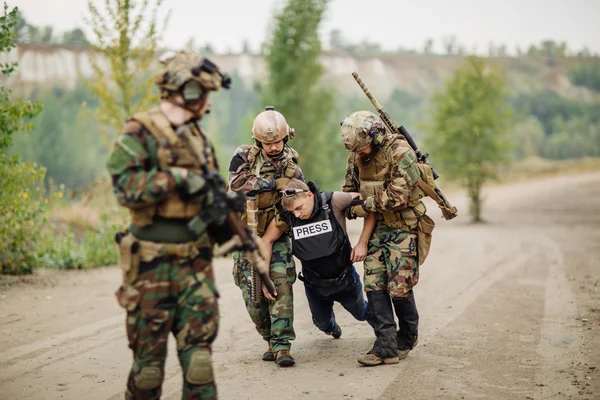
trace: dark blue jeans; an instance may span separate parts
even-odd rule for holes
[[[314,288],[305,286],[305,291],[314,324],[322,331],[328,333],[332,332],[336,323],[333,308],[334,301],[339,303],[359,321],[369,321],[370,317],[367,301],[363,297],[362,283],[353,265],[352,268],[352,274],[354,278],[354,284],[346,290],[326,298],[319,295]]]

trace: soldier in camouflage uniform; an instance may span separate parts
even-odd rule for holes
[[[211,359],[211,345],[217,334],[218,321],[217,290],[215,286],[212,265],[213,239],[205,233],[198,237],[188,227],[188,223],[199,211],[210,207],[213,198],[205,185],[202,171],[218,171],[213,146],[197,124],[210,106],[209,93],[229,86],[229,78],[221,74],[215,65],[193,53],[179,52],[163,60],[155,81],[161,92],[161,102],[157,107],[133,115],[126,122],[109,157],[107,166],[112,178],[114,192],[119,203],[131,211],[131,224],[125,232],[117,234],[124,282],[116,293],[119,304],[127,311],[126,328],[129,343],[134,359],[127,383],[126,399],[160,399],[169,332],[173,332],[177,341],[178,356],[183,372],[183,399],[217,399]],[[191,150],[186,138],[196,141],[205,154],[204,166]],[[189,130],[185,137],[179,136],[181,126]]]
[[[258,226],[257,235],[262,236],[270,222],[274,219],[285,231],[285,222],[280,216],[277,206],[279,202],[278,192],[288,180],[293,178],[304,180],[301,170],[297,164],[298,153],[286,144],[293,135],[293,130],[288,125],[283,115],[268,106],[267,110],[261,113],[255,118],[252,129],[252,136],[255,140],[256,145],[243,145],[236,149],[229,167],[229,184],[232,191],[256,197]],[[235,254],[233,273],[235,284],[241,288],[247,310],[259,333],[269,344],[268,349],[261,358],[266,361],[274,361],[281,366],[289,366],[296,363],[289,352],[291,345],[290,341],[296,338],[293,326],[293,293],[292,286],[296,279],[296,271],[291,250],[291,243],[289,235],[283,235],[274,243],[270,266],[270,276],[277,289],[277,296],[272,300],[263,297],[257,305],[252,299],[251,266],[242,254]],[[245,213],[241,218],[245,221],[247,217]]]
[[[417,185],[420,175],[416,154],[402,137],[390,134],[378,116],[368,111],[358,111],[346,117],[342,123],[341,131],[346,149],[350,151],[343,190],[347,192],[360,192],[364,200],[355,199],[348,218],[362,217],[375,212],[377,221],[375,229],[368,244],[367,257],[364,262],[364,283],[375,333],[377,338],[372,350],[358,359],[359,363],[366,365],[395,364],[407,356],[409,352],[417,343],[419,317],[412,289],[419,281],[419,267],[417,249],[417,229],[421,219],[425,217],[425,207],[421,200],[425,195]],[[394,318],[394,309],[399,321],[398,330]]]

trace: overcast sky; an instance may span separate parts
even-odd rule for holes
[[[594,52],[600,53],[600,0],[413,0],[409,1],[387,0],[331,0],[321,30],[322,38],[327,45],[328,32],[339,28],[350,41],[357,42],[365,38],[380,43],[385,49],[394,50],[400,47],[421,49],[427,37],[434,39],[434,49],[441,50],[441,38],[454,34],[469,51],[475,46],[478,52],[487,51],[489,43],[505,44],[512,53],[516,46],[525,48],[544,39],[566,41],[570,49],[579,50],[585,46]],[[173,49],[181,48],[191,36],[199,44],[210,42],[217,51],[240,50],[243,39],[248,38],[252,48],[256,50],[267,35],[273,10],[284,2],[280,0],[164,0],[163,10],[171,9],[172,14],[162,45]],[[86,0],[7,0],[10,6],[18,6],[28,20],[35,25],[53,25],[58,32],[83,26],[82,20],[86,12]],[[105,0],[93,0],[102,8]]]

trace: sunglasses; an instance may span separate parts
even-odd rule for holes
[[[282,196],[289,197],[293,196],[299,193],[308,192],[309,192],[309,190],[299,189],[287,189],[279,192]]]

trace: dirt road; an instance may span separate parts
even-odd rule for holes
[[[373,335],[367,324],[355,322],[345,311],[336,309],[344,333],[340,341],[324,335],[312,325],[301,283],[296,284],[295,323],[297,337],[292,349],[298,365],[287,370],[259,360],[265,347],[245,312],[239,291],[232,282],[230,260],[216,261],[222,315],[220,332],[213,351],[220,399],[600,399],[600,172],[494,187],[486,191],[486,225],[468,225],[465,199],[457,194],[452,197],[464,216],[448,223],[437,220],[432,253],[421,270],[421,280],[415,291],[421,317],[419,346],[398,365],[367,368],[358,366],[356,358],[371,347]],[[115,267],[81,272],[43,271],[28,282],[0,287],[0,399],[121,399],[131,357],[125,340],[124,314],[112,296],[120,278]],[[178,399],[180,394],[179,368],[171,341],[163,399]],[[359,226],[351,223],[351,234],[356,238]],[[430,215],[438,216],[438,210],[430,204]]]

